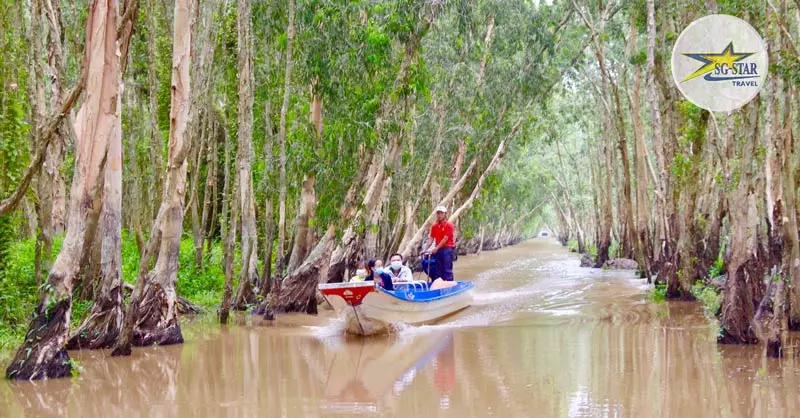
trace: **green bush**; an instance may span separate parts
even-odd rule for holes
[[[723,300],[723,295],[711,286],[706,286],[702,281],[698,280],[692,287],[692,293],[696,299],[700,302],[703,307],[705,315],[710,318],[715,317],[719,315]]]
[[[183,239],[180,246],[179,265],[177,285],[178,294],[203,307],[209,309],[216,307],[221,302],[225,281],[223,266],[223,254],[221,245],[214,245],[211,251],[204,255],[204,264],[201,269],[195,262],[193,240],[189,239]],[[234,267],[237,271],[241,264],[240,257],[234,257],[237,262]]]
[[[654,302],[662,302],[666,300],[667,287],[665,283],[656,283],[653,288],[648,294],[648,299]]]
[[[12,243],[6,248],[3,267],[0,271],[0,360],[5,360],[21,342],[27,327],[30,316],[39,300],[39,295],[35,280],[35,239],[27,239]],[[203,269],[196,265],[194,257],[194,246],[191,238],[184,238],[180,246],[177,292],[181,296],[209,311],[215,310],[222,298],[224,279],[222,246],[216,243],[210,252],[205,253]],[[122,255],[122,279],[129,284],[135,284],[138,269],[139,255],[135,240],[127,231],[123,231],[121,247]],[[73,329],[79,324],[91,307],[91,301],[74,299],[71,320]],[[57,255],[63,240],[63,236],[54,238],[53,255]],[[240,263],[240,257],[237,251],[235,259],[239,263],[234,267],[238,270]]]
[[[618,242],[614,241],[610,244],[609,251],[609,257],[610,259],[614,259],[619,257],[620,246]]]
[[[722,255],[722,250],[720,253],[714,263],[711,267],[710,265],[708,273],[709,278],[715,278],[721,276],[723,273],[723,265],[724,263]]]
[[[22,340],[32,312],[38,302],[38,292],[35,276],[35,253],[36,243],[34,238],[13,243],[6,249],[4,267],[0,272],[0,352],[4,353],[16,347]],[[53,249],[53,254],[57,254],[60,249],[64,236],[59,236],[54,238]]]
[[[587,243],[585,248],[586,252],[596,259],[597,255],[597,248],[595,244],[593,243]]]
[[[569,240],[567,244],[568,251],[571,252],[578,252],[578,244],[577,240]]]

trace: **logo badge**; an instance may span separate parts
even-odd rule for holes
[[[673,78],[682,94],[690,101],[699,107],[715,112],[730,112],[740,108],[752,100],[759,93],[765,82],[768,70],[768,54],[765,42],[754,28],[742,19],[727,15],[710,15],[692,22],[679,36],[674,47],[671,60]]]

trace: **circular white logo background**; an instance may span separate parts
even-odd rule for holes
[[[764,84],[768,70],[768,53],[764,41],[755,29],[745,21],[733,16],[719,14],[706,16],[691,23],[679,36],[673,49],[671,62],[673,78],[679,89],[686,98],[699,107],[715,112],[730,112],[742,107],[756,96]]]

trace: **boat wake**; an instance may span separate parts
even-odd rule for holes
[[[642,280],[620,277],[624,273],[582,268],[556,260],[542,262],[534,259],[514,260],[503,266],[486,270],[474,277],[475,291],[472,306],[436,324],[426,325],[391,324],[387,329],[389,333],[401,338],[456,329],[499,326],[521,320],[526,323],[551,324],[577,323],[603,321],[622,322],[638,322],[637,313],[622,313],[618,304],[609,302],[615,299],[623,304],[640,303],[642,294],[647,287]],[[312,335],[326,344],[336,344],[335,337],[343,334],[346,327],[346,318],[336,318],[327,326],[311,327]]]

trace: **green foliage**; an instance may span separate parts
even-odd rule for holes
[[[594,258],[598,257],[597,256],[597,248],[595,244],[593,243],[587,243],[586,246],[586,252],[589,254]]]
[[[79,361],[74,359],[75,358],[70,357],[68,360],[71,368],[70,373],[71,373],[71,377],[74,378],[78,377],[83,372],[83,368]]]
[[[662,302],[666,301],[667,286],[663,283],[656,283],[653,288],[649,292],[647,297],[650,301],[655,302]]]
[[[629,61],[631,65],[635,65],[642,66],[646,64],[647,57],[646,52],[646,50],[640,50],[639,52],[631,56]]]
[[[715,278],[720,276],[723,274],[724,262],[723,257],[723,253],[721,250],[718,256],[713,265],[710,266],[708,272],[708,278]]]
[[[692,295],[700,302],[703,307],[705,315],[710,318],[713,318],[719,315],[723,300],[723,296],[721,292],[718,292],[713,286],[706,286],[703,282],[698,280],[692,287]]]
[[[613,259],[617,258],[621,255],[619,254],[620,248],[620,244],[613,240],[609,247],[609,258]]]
[[[569,240],[567,243],[567,247],[569,252],[578,252],[578,241],[576,240]]]
[[[0,269],[0,361],[22,342],[31,314],[39,301],[39,293],[35,281],[35,238],[14,242],[6,251],[4,268]],[[198,267],[194,261],[194,248],[192,239],[188,238],[181,241],[177,287],[178,294],[212,312],[221,301],[224,284],[224,275],[222,259],[222,246],[216,243],[210,252],[205,255],[203,268]],[[123,279],[132,285],[136,279],[139,257],[135,241],[127,232],[123,230],[122,249],[122,269]],[[92,305],[92,301],[73,298],[71,321],[71,328],[75,329],[86,316]],[[54,238],[54,254],[57,254],[63,241],[63,235]]]
[[[194,257],[194,245],[192,239],[183,239],[180,248],[177,288],[178,293],[193,302],[210,310],[214,309],[221,301],[225,281],[222,245],[215,245],[210,253],[206,254],[203,269],[196,265]]]

